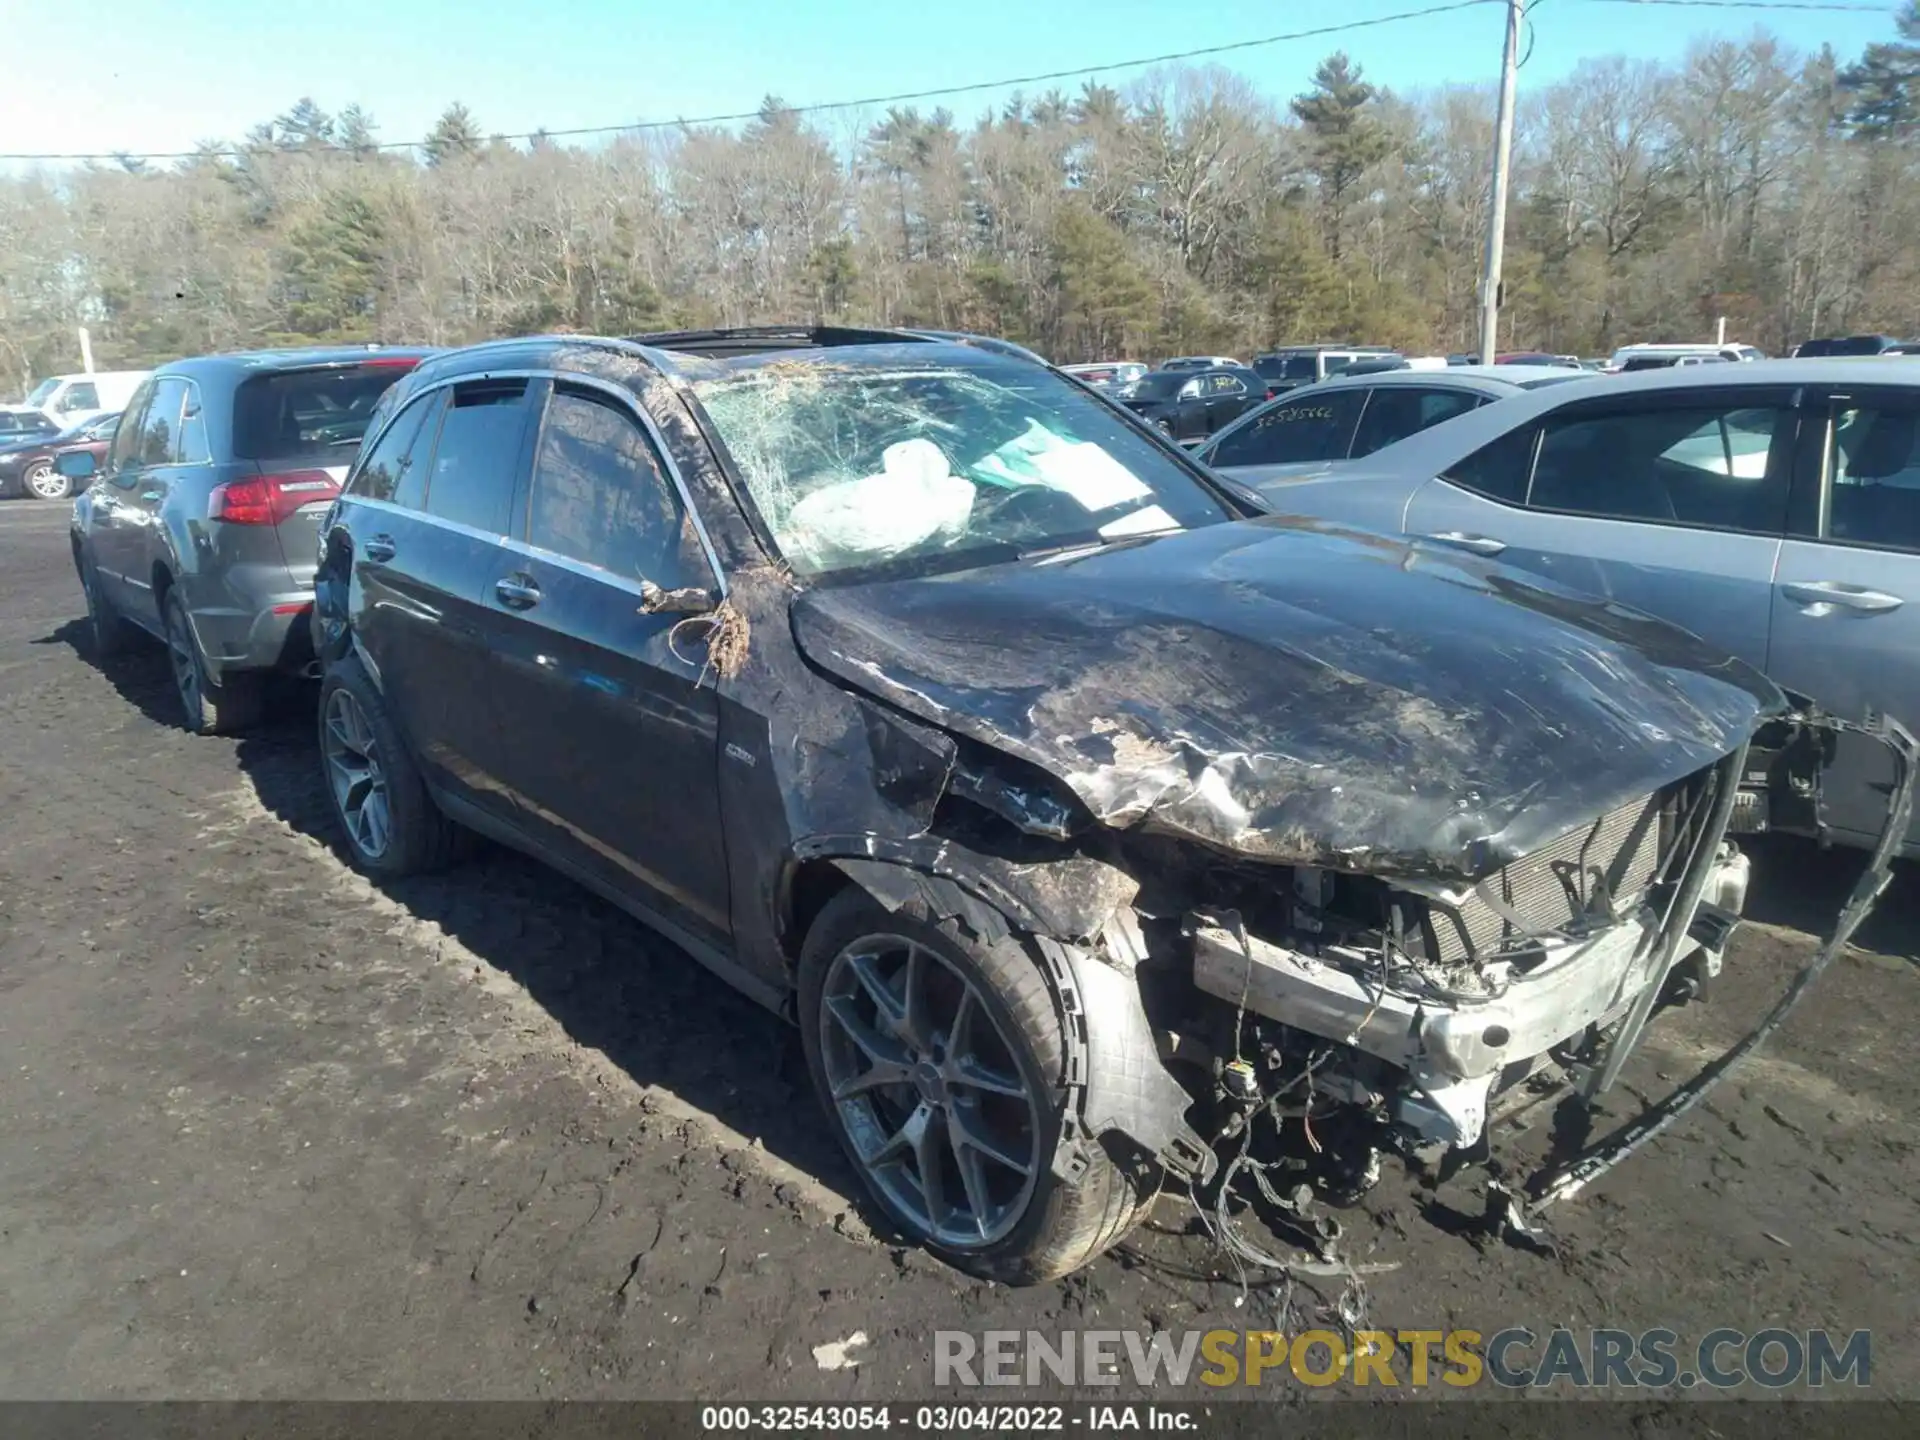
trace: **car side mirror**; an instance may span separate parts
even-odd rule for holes
[[[1175,397],[1182,400],[1198,398],[1201,392],[1198,380],[1189,380],[1183,384]]]
[[[54,459],[54,468],[59,474],[70,479],[88,479],[95,475],[99,468],[95,456],[88,450],[65,452]]]

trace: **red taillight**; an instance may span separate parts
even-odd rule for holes
[[[222,484],[214,489],[210,498],[209,519],[229,524],[277,526],[305,505],[334,500],[340,493],[339,483],[327,472],[319,470],[299,470]]]

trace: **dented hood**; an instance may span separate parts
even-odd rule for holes
[[[1410,876],[1475,880],[1586,821],[1726,756],[1786,701],[1766,678],[1665,623],[1456,552],[1278,515],[1074,555],[928,577],[808,590],[792,608],[797,644],[822,669],[925,720],[1033,763],[1064,782],[1102,823],[1167,832],[1254,858]]]

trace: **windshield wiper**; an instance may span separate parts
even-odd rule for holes
[[[1053,557],[1081,550],[1092,551],[1119,546],[1172,534],[1182,533],[1186,527],[1176,525],[1153,530],[1141,531],[1106,537],[1095,534],[1087,538],[1056,542],[1017,552],[1017,558],[1022,561]]]

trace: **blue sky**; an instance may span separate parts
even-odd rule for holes
[[[231,140],[307,93],[334,112],[355,101],[373,113],[383,140],[418,139],[449,100],[463,100],[489,132],[559,129],[751,109],[766,92],[804,103],[920,89],[1129,59],[1419,8],[1436,0],[1344,0],[1340,3],[1214,5],[1163,0],[762,0],[544,0],[329,0],[291,5],[265,0],[98,0],[80,12],[35,0],[0,0],[12,56],[0,151],[178,151],[210,137]],[[1803,51],[1829,40],[1845,59],[1892,33],[1892,15],[1738,11],[1543,0],[1522,88],[1564,75],[1584,57],[1616,53],[1673,60],[1700,34],[1744,35],[1760,24]],[[1345,47],[1376,81],[1403,90],[1496,77],[1503,17],[1492,5],[1240,52],[1219,59],[1280,100],[1302,90],[1316,60]],[[944,102],[967,120],[1005,93],[984,92]]]

